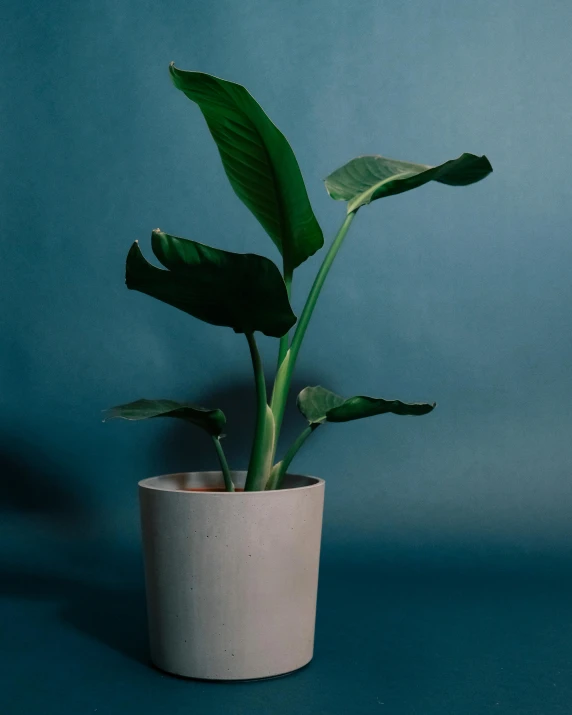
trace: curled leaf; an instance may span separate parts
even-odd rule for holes
[[[188,403],[181,403],[170,400],[153,400],[141,399],[136,401],[111,408],[107,412],[104,421],[118,418],[135,421],[159,417],[171,417],[184,420],[204,429],[213,436],[220,436],[224,429],[226,422],[225,414],[219,409],[210,409]]]
[[[432,411],[437,403],[407,403],[397,400],[388,400],[363,396],[357,396],[346,399],[320,386],[304,388],[298,395],[297,404],[299,410],[311,424],[319,424],[325,422],[344,422],[387,413],[418,416],[426,414]]]
[[[282,337],[297,320],[290,305],[284,280],[275,264],[267,258],[254,254],[238,254],[207,246],[197,242],[172,236],[157,229],[152,232],[152,247],[157,259],[169,270],[164,270],[150,264],[143,256],[137,242],[132,245],[126,262],[126,283],[128,288],[142,292],[184,311],[197,318],[211,324],[230,327],[239,333],[261,332],[272,337]]]
[[[438,166],[431,166],[396,160],[376,155],[362,156],[352,160],[328,176],[325,181],[326,188],[330,196],[336,200],[348,201],[348,214],[356,210],[374,200],[414,189],[430,181],[434,181],[453,186],[464,186],[480,181],[492,172],[492,167],[486,156],[479,157],[465,152],[457,159],[448,161]]]

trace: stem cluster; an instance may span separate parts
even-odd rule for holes
[[[253,332],[246,334],[253,366],[257,400],[257,410],[256,425],[245,486],[245,491],[253,491],[279,488],[283,477],[300,448],[319,425],[313,424],[307,426],[290,447],[281,461],[274,463],[279,437],[292,378],[299,352],[312,315],[326,278],[358,209],[347,214],[347,215],[326,255],[313,283],[291,341],[288,333],[280,339],[277,371],[270,401],[268,401],[263,366]],[[214,437],[227,491],[235,491],[219,439]],[[284,265],[284,279],[289,299],[291,294],[292,270]]]

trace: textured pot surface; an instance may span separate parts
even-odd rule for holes
[[[286,475],[281,489],[255,492],[227,492],[189,491],[195,487],[219,487],[223,481],[220,472],[197,472],[161,476],[140,481],[139,486],[145,565],[151,658],[159,668],[178,675],[207,679],[237,680],[268,677],[286,673],[306,665],[313,656],[314,633],[325,481],[313,477]],[[236,487],[244,486],[246,472],[232,472]]]

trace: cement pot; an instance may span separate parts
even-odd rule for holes
[[[196,472],[160,476],[140,481],[139,488],[144,553],[151,659],[161,670],[187,677],[214,680],[239,680],[271,677],[288,673],[304,666],[312,659],[325,482],[315,477],[286,475],[281,489],[249,492],[207,491],[222,486],[221,472]],[[244,486],[246,472],[232,472],[233,480],[238,489]]]

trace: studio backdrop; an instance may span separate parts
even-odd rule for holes
[[[433,165],[467,152],[488,156],[495,170],[487,180],[465,189],[432,184],[361,210],[329,275],[301,351],[293,391],[318,383],[345,396],[360,394],[438,403],[434,411],[420,419],[390,415],[319,429],[291,469],[327,479],[324,544],[329,553],[424,559],[515,559],[569,554],[572,445],[571,212],[569,170],[572,100],[561,84],[572,61],[567,3],[522,3],[328,2],[141,2],[105,0],[95,3],[30,3],[3,11],[2,112],[0,401],[1,533],[14,562],[80,559],[88,545],[109,545],[115,552],[140,548],[136,485],[141,478],[169,472],[217,468],[209,437],[178,421],[156,420],[143,424],[101,423],[105,408],[142,397],[176,399],[224,409],[229,420],[225,445],[233,469],[245,469],[256,409],[247,342],[230,330],[205,324],[124,286],[127,249],[136,239],[148,254],[152,228],[235,252],[256,252],[279,262],[277,249],[230,188],[201,112],[171,84],[168,65],[207,72],[245,85],[291,142],[328,246],[344,216],[345,206],[327,196],[322,179],[356,155],[374,154]],[[298,315],[324,252],[306,261],[296,273],[292,302]],[[283,446],[305,426],[292,401],[289,407]],[[268,369],[276,363],[275,342],[261,337],[261,351]]]

